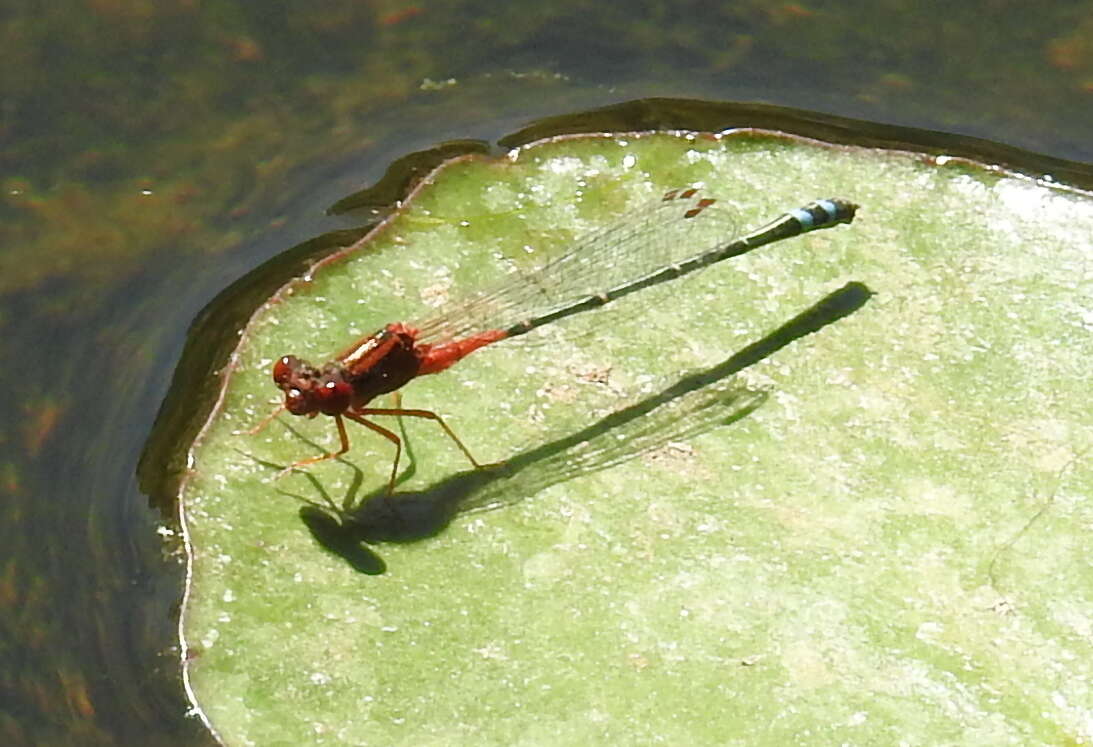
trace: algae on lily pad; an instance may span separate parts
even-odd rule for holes
[[[440,168],[397,213],[357,247],[290,284],[255,314],[231,362],[222,399],[196,443],[180,499],[191,569],[181,625],[187,683],[199,712],[228,744],[590,744],[1079,743],[1093,741],[1093,572],[1086,539],[1093,526],[1091,367],[1093,356],[1093,202],[1085,194],[958,161],[825,144],[744,130],[719,136],[667,133],[565,138],[531,145],[501,159],[463,158]],[[250,436],[278,396],[269,376],[273,361],[288,352],[320,363],[388,322],[425,320],[438,304],[544,262],[571,242],[671,188],[700,183],[742,232],[816,198],[842,197],[862,205],[854,223],[774,244],[512,341],[487,346],[441,374],[418,378],[402,389],[403,407],[437,410],[481,461],[522,465],[509,473],[468,473],[465,458],[432,421],[388,418],[383,424],[404,434],[413,462],[395,497],[463,481],[465,506],[499,505],[498,510],[457,514],[428,537],[374,545],[379,576],[318,543],[338,510],[356,511],[386,485],[392,443],[350,422],[349,453],[276,479],[279,468],[338,446],[332,419],[281,417]],[[857,311],[744,366],[724,367],[758,340],[851,280],[869,285],[876,297]],[[632,419],[610,419],[712,369],[723,373]]]

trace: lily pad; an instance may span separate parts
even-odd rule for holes
[[[229,744],[895,743],[1052,743],[1093,741],[1093,572],[1085,542],[1092,523],[1090,361],[1093,357],[1093,203],[1084,193],[954,159],[833,146],[770,133],[740,131],[719,136],[678,133],[562,138],[518,149],[505,158],[465,157],[441,167],[373,234],[289,284],[254,315],[233,357],[221,401],[195,444],[180,500],[191,569],[181,624],[187,685],[201,717]],[[518,339],[490,345],[440,374],[418,378],[403,389],[403,406],[437,410],[481,461],[509,464],[477,473],[435,423],[411,418],[384,422],[405,435],[413,465],[388,503],[382,497],[393,453],[390,442],[352,424],[348,454],[277,478],[281,467],[338,446],[332,421],[281,416],[258,433],[247,434],[272,408],[271,364],[286,352],[320,362],[390,321],[427,319],[436,304],[549,260],[578,236],[627,215],[670,188],[701,183],[730,222],[745,231],[815,198],[839,196],[862,205],[855,223],[780,242]],[[372,510],[403,509],[444,489],[458,490],[438,524],[367,548],[340,525]],[[754,354],[756,342],[826,296],[858,280],[876,292],[871,302],[812,334]]]

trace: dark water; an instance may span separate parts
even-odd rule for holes
[[[0,431],[0,477],[5,515],[0,531],[0,744],[201,744],[210,741],[185,713],[174,643],[181,566],[170,536],[171,522],[139,489],[134,470],[193,318],[218,292],[268,258],[312,236],[354,223],[322,215],[326,206],[381,176],[390,161],[452,137],[495,141],[538,119],[652,96],[758,102],[986,139],[1071,161],[1093,161],[1089,124],[1093,103],[1093,3],[941,2],[711,3],[543,3],[535,5],[462,2],[422,5],[337,0],[322,4],[266,3],[93,1],[74,8],[21,1],[7,3],[0,22],[5,48],[0,133],[4,143],[0,219],[0,315],[4,427]],[[620,122],[650,127],[649,107],[623,108]]]

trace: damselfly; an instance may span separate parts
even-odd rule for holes
[[[283,473],[342,455],[350,449],[344,419],[348,418],[390,440],[396,449],[387,492],[393,492],[401,455],[401,440],[394,432],[368,419],[372,416],[406,416],[435,420],[475,467],[483,467],[439,415],[429,410],[369,407],[378,395],[395,392],[416,377],[441,372],[478,349],[512,337],[684,275],[774,242],[853,220],[857,205],[842,199],[822,199],[786,213],[766,225],[740,237],[723,236],[697,253],[685,243],[691,226],[708,215],[716,199],[702,196],[696,187],[668,191],[658,201],[576,241],[571,250],[530,273],[512,276],[498,287],[473,295],[423,324],[390,323],[373,334],[361,338],[320,368],[289,354],[273,365],[273,380],[284,394],[284,401],[252,434],[283,411],[302,416],[328,415],[334,417],[340,441],[339,450],[293,463]]]

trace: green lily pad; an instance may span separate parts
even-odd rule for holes
[[[677,133],[567,138],[534,144],[501,159],[465,157],[440,168],[374,235],[289,285],[255,314],[230,364],[221,401],[194,446],[180,500],[191,569],[181,625],[187,684],[199,712],[228,744],[922,743],[1079,743],[1093,740],[1093,575],[1085,540],[1093,521],[1091,371],[1093,355],[1093,203],[1086,194],[956,160],[842,147],[745,130],[717,137]],[[332,420],[281,417],[249,436],[277,399],[269,368],[286,352],[320,363],[389,321],[427,319],[436,303],[544,262],[572,241],[673,187],[701,183],[742,230],[753,228],[814,198],[839,196],[861,204],[856,222],[778,243],[516,340],[486,347],[444,372],[406,385],[402,406],[438,410],[480,461],[509,463],[477,473],[434,422],[409,418],[383,423],[404,433],[414,464],[389,504],[380,499],[394,453],[389,442],[351,423],[349,454],[276,479],[279,468],[338,446]],[[816,332],[753,356],[757,340],[851,281],[866,283],[877,295]],[[412,508],[414,500],[448,507],[437,523],[367,549],[339,525],[364,511]]]

